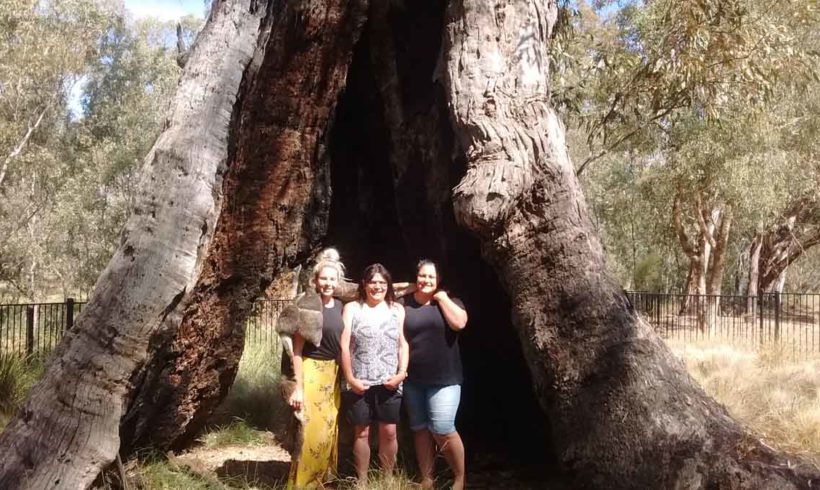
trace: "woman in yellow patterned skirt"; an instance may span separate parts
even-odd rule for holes
[[[321,341],[319,347],[306,342],[298,333],[293,335],[293,368],[296,386],[288,402],[303,422],[303,440],[299,454],[293,454],[288,484],[288,488],[320,488],[335,476],[337,463],[338,415],[340,403],[340,388],[337,375],[340,352],[340,338],[343,327],[341,302],[333,297],[345,271],[336,249],[326,249],[320,256],[314,271],[314,283],[323,303],[323,321]]]

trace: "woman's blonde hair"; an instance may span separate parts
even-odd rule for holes
[[[316,264],[313,269],[313,277],[314,281],[319,274],[324,268],[329,267],[336,270],[338,275],[338,279],[340,282],[344,279],[345,269],[344,265],[340,260],[339,252],[333,247],[327,248],[320,252],[316,259]]]

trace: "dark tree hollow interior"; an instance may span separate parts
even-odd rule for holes
[[[351,278],[358,280],[362,268],[373,262],[382,262],[398,280],[414,280],[414,264],[421,258],[431,258],[441,264],[444,287],[465,301],[471,320],[460,338],[465,377],[457,425],[467,446],[468,460],[487,452],[525,462],[544,462],[549,455],[546,421],[533,395],[531,380],[510,315],[511,305],[493,270],[482,259],[478,240],[456,225],[449,193],[464,172],[464,162],[459,157],[447,116],[443,87],[433,78],[441,42],[443,6],[434,2],[408,2],[402,12],[388,11],[388,29],[378,33],[368,24],[356,48],[344,92],[338,103],[329,139],[332,197],[328,230],[324,243],[339,248]],[[384,61],[373,43],[385,44],[385,32],[395,58],[395,78],[386,84],[377,62]],[[385,96],[385,86],[393,87],[395,97]]]

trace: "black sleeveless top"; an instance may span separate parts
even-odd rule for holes
[[[404,298],[405,316],[404,333],[410,348],[408,371],[408,382],[435,385],[448,385],[459,384],[463,382],[462,366],[458,341],[459,333],[449,328],[437,302],[433,301],[428,305],[421,305],[410,295]],[[463,303],[457,299],[452,300],[463,309]]]
[[[309,342],[305,342],[303,348],[302,353],[303,357],[319,360],[339,360],[341,351],[340,344],[341,333],[344,327],[342,317],[342,302],[335,298],[333,307],[324,307],[322,313],[323,317],[322,334],[320,345],[317,347]]]

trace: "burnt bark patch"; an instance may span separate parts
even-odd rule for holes
[[[221,214],[199,280],[182,310],[178,328],[162,333],[173,340],[157,342],[159,350],[145,370],[147,374],[132,402],[122,432],[131,449],[145,446],[178,448],[188,443],[226,394],[235,376],[244,343],[244,324],[254,302],[286,264],[306,255],[325,232],[329,204],[318,198],[327,187],[327,172],[321,148],[337,97],[342,88],[353,47],[365,16],[365,1],[306,2],[296,6],[275,1],[262,30],[271,34],[261,38],[263,46],[246,74],[245,92],[233,126],[233,151],[222,183],[224,199]]]

